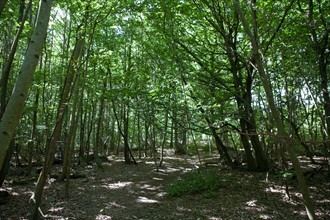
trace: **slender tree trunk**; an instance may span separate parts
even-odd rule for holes
[[[21,34],[22,33],[24,28],[24,24],[27,18],[28,11],[29,11],[31,7],[32,1],[30,0],[30,1],[24,15],[20,15],[21,19],[21,23],[18,30],[11,47],[7,61],[6,61],[2,75],[1,82],[1,94],[0,101],[1,99],[0,107],[1,105],[0,112],[0,119],[1,119],[5,110],[7,103],[7,90],[9,78],[12,66],[17,49],[19,41]]]
[[[35,151],[36,141],[37,122],[38,116],[38,108],[39,102],[40,90],[41,89],[37,88],[34,105],[33,115],[32,124],[32,130],[29,143],[28,144],[28,162],[27,175],[29,176],[31,175],[32,165],[33,155]]]
[[[140,113],[138,110],[137,121],[137,138],[138,156],[140,160],[142,156],[142,150],[141,146],[142,148],[141,141],[141,120]]]
[[[115,134],[116,136],[115,129],[116,122],[113,116],[111,116],[111,121],[110,136],[110,141],[109,145],[110,145],[108,152],[108,156],[110,152],[114,153],[115,151],[115,142],[116,144],[115,140],[116,142]]]
[[[127,107],[127,110],[124,106],[124,129],[122,134],[124,141],[124,156],[125,162],[126,164],[130,164],[132,163],[131,159],[129,143],[129,107]]]
[[[170,133],[170,143],[169,148],[172,149],[174,148],[174,125],[173,118],[171,118],[171,122]]]
[[[84,41],[82,37],[81,39],[77,39],[76,45],[73,54],[71,58],[68,72],[63,89],[60,102],[59,101],[58,111],[56,119],[56,124],[51,137],[48,147],[46,157],[43,168],[39,176],[35,190],[29,202],[32,203],[31,219],[39,219],[39,207],[41,203],[42,195],[44,186],[46,182],[47,177],[51,169],[52,164],[56,150],[56,145],[61,136],[62,128],[67,107],[70,100],[70,95],[71,87],[77,67],[77,63],[81,53]]]
[[[78,114],[80,126],[79,139],[79,147],[78,160],[78,164],[81,164],[82,160],[84,157],[84,152],[85,154],[84,148],[85,150],[84,144],[85,132],[85,128],[86,120],[85,122],[86,116],[86,112],[84,115],[83,100],[84,99],[83,97],[86,79],[86,72],[84,72],[83,77],[82,85],[80,90],[79,93],[79,101],[78,110]]]
[[[104,147],[102,141],[101,136],[103,117],[105,105],[105,97],[106,87],[107,85],[106,80],[104,80],[103,85],[102,92],[103,90],[101,97],[100,104],[99,108],[97,125],[95,147],[94,155],[100,154],[98,153],[104,154]]]
[[[68,152],[67,153],[67,163],[65,169],[63,164],[63,167],[62,174],[65,174],[66,181],[65,184],[65,198],[69,199],[69,186],[71,171],[71,163],[74,158],[74,152],[75,140],[78,123],[79,114],[81,113],[78,105],[78,109],[77,110],[80,84],[80,75],[77,76],[77,81],[75,87],[73,102],[72,106],[71,121],[67,143]]]
[[[168,110],[166,110],[165,115],[165,125],[163,134],[163,138],[161,146],[161,151],[160,158],[159,167],[161,167],[163,163],[164,157],[164,150],[166,143],[167,136],[168,124]]]
[[[81,93],[80,99],[79,108],[81,112],[80,115],[80,124],[79,141],[79,159],[78,163],[81,164],[81,163],[85,157],[85,136],[86,124],[87,112],[83,107],[83,96],[81,92],[80,95]]]
[[[145,135],[143,136],[145,136],[144,145],[144,156],[147,157],[148,157],[148,149],[149,143],[148,145],[149,137],[149,128],[150,126],[147,118],[145,118],[145,122],[144,126],[145,124],[144,128],[145,126],[144,131]]]
[[[157,173],[159,170],[158,164],[157,160],[158,154],[156,146],[156,126],[154,122],[151,126],[152,126],[151,133],[151,152],[152,150],[151,154],[153,158]],[[154,117],[154,110],[152,110],[152,114]]]
[[[330,144],[329,140],[330,134],[330,106],[329,83],[329,79],[328,68],[330,60],[328,55],[329,45],[330,40],[329,39],[329,34],[330,30],[329,25],[326,21],[327,20],[326,15],[322,12],[327,10],[327,8],[322,8],[322,4],[318,1],[317,1],[320,19],[325,22],[321,22],[322,26],[323,33],[317,33],[317,25],[314,19],[314,0],[308,0],[308,27],[310,28],[313,46],[316,53],[318,57],[318,69],[321,79],[321,86],[323,98],[323,105],[325,118],[324,120],[326,125],[325,140],[328,140],[324,144],[325,153],[328,158],[328,174],[330,177]]]
[[[90,152],[91,139],[93,131],[93,130],[95,123],[95,119],[96,111],[95,104],[94,100],[92,100],[92,104],[91,108],[93,108],[89,111],[87,112],[86,110],[86,116],[85,121],[87,129],[87,135],[85,143],[85,154],[87,159],[89,158]]]
[[[69,175],[68,172],[70,173],[70,164],[72,152],[72,149],[74,145],[74,141],[76,132],[77,124],[77,117],[79,116],[77,113],[77,109],[79,93],[80,80],[80,76],[78,74],[74,87],[74,91],[73,96],[74,94],[73,100],[70,119],[70,123],[69,132],[66,140],[64,144],[65,144],[64,154],[62,172],[58,179],[60,180],[58,181],[62,181]],[[66,198],[68,198],[68,192],[66,188],[65,193]],[[65,181],[69,181],[68,177]]]
[[[234,7],[238,14],[242,22],[245,31],[248,36],[252,46],[252,51],[256,61],[258,72],[260,76],[266,95],[273,119],[274,119],[279,134],[282,139],[281,142],[285,145],[288,152],[294,168],[296,173],[298,182],[308,216],[310,220],[315,219],[314,206],[311,199],[309,195],[309,191],[301,169],[299,161],[295,153],[293,148],[289,145],[287,140],[290,139],[285,130],[283,122],[281,120],[279,112],[275,105],[275,102],[269,78],[267,75],[258,44],[256,40],[257,36],[253,34],[246,20],[241,8],[238,0],[233,0]],[[257,6],[253,5],[251,6],[254,8]]]

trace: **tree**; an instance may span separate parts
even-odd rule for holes
[[[33,80],[33,75],[37,66],[40,57],[45,43],[48,25],[52,3],[52,0],[48,0],[44,1],[41,1],[40,8],[35,28],[28,48],[21,68],[20,73],[16,81],[15,87],[2,118],[0,125],[0,171],[4,165],[5,157],[9,149],[9,145],[23,112],[24,106],[26,101],[28,97],[28,92]]]
[[[288,151],[294,167],[297,177],[301,192],[302,193],[305,206],[309,219],[315,219],[314,207],[309,195],[309,191],[306,183],[298,160],[293,148],[289,146],[285,140],[290,139],[285,130],[285,128],[280,116],[278,109],[276,108],[273,94],[270,82],[262,58],[261,49],[258,44],[258,38],[256,26],[256,19],[252,19],[254,35],[250,28],[244,15],[238,0],[233,0],[234,7],[238,14],[242,22],[245,31],[251,42],[252,48],[252,53],[256,60],[257,68],[265,90],[268,103],[271,110],[272,116],[275,122],[279,135],[286,147]],[[255,0],[251,6],[252,10],[256,10]]]

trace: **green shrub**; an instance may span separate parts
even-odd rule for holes
[[[206,197],[214,197],[217,195],[217,191],[223,186],[225,181],[214,171],[210,170],[201,170],[197,170],[191,171],[182,175],[181,179],[175,181],[166,187],[165,191],[169,197],[177,197],[185,195],[201,194]]]

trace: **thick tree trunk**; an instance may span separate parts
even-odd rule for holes
[[[308,188],[301,169],[299,161],[295,153],[293,148],[289,145],[287,140],[290,139],[285,130],[283,122],[281,120],[279,112],[275,105],[275,102],[270,82],[265,69],[262,59],[259,46],[255,38],[257,35],[253,35],[251,30],[247,22],[239,4],[238,0],[233,0],[234,7],[238,14],[242,22],[244,29],[250,40],[252,47],[253,56],[254,56],[256,60],[257,68],[259,74],[264,88],[266,93],[266,97],[268,101],[269,107],[270,107],[272,116],[275,122],[276,128],[277,126],[279,136],[282,138],[281,141],[286,147],[293,165],[297,178],[301,193],[302,193],[303,199],[308,216],[310,220],[315,219],[314,206],[310,197]],[[252,6],[255,8],[255,5]]]
[[[212,124],[210,119],[206,116],[205,115],[205,120],[206,120],[211,131],[213,138],[214,138],[217,149],[220,155],[220,156],[224,156],[225,159],[228,164],[231,168],[235,168],[235,166],[228,152],[228,150],[226,146],[222,141],[218,134],[217,134],[216,130]],[[200,110],[204,115],[205,113],[204,109],[200,108]]]
[[[251,147],[249,141],[249,139],[247,135],[245,135],[247,132],[245,123],[243,118],[240,118],[239,120],[240,122],[241,132],[245,134],[240,134],[240,138],[244,149],[246,158],[247,164],[249,170],[256,170],[257,166],[255,159],[253,156],[253,151],[252,153]]]
[[[1,188],[3,184],[6,176],[8,172],[10,166],[10,162],[15,149],[15,141],[13,138],[12,141],[11,140],[10,145],[4,160],[2,168],[0,174],[0,186]]]
[[[50,14],[51,7],[53,0],[41,0],[40,8],[36,25],[31,41],[28,48],[19,74],[14,89],[0,123],[0,171],[4,163],[4,159],[7,153],[9,146],[9,144],[13,136],[22,114],[28,94],[29,89],[33,80],[33,76],[43,49],[45,42],[47,31]]]

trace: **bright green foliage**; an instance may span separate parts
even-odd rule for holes
[[[282,177],[286,179],[291,178],[295,175],[292,171],[288,170],[284,170],[286,171],[282,171],[280,174]]]
[[[228,184],[228,179],[220,176],[215,170],[198,169],[193,171],[188,172],[182,175],[181,179],[179,179],[167,186],[166,190],[168,197],[178,197],[186,195],[190,195],[201,194],[206,197],[214,197],[218,195],[217,191],[221,188]]]

